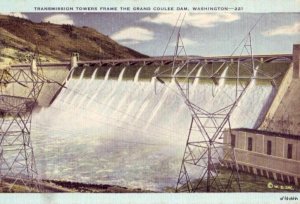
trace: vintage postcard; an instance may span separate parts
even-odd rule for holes
[[[0,77],[0,203],[201,203],[300,203],[300,36],[300,1],[232,1],[228,0],[202,1],[114,1],[110,2],[91,0],[40,1],[18,0],[0,3]]]

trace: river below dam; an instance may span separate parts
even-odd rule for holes
[[[122,77],[127,68],[123,68],[117,79],[110,79],[110,70],[109,68],[101,80],[96,78],[97,68],[89,79],[84,76],[85,68],[82,72],[80,77],[71,77],[67,82],[65,87],[50,107],[41,109],[33,114],[32,138],[39,177],[47,179],[58,179],[89,183],[108,184],[159,191],[167,187],[176,185],[191,119],[190,114],[183,100],[178,94],[177,89],[173,80],[166,85],[155,83],[154,77],[151,81],[140,80],[139,75],[144,69],[140,68],[136,73],[134,79],[129,80]],[[264,115],[266,107],[274,97],[274,88],[269,84],[257,84],[253,78],[242,99],[235,110],[230,120],[232,127],[239,127],[252,128],[256,126]],[[208,111],[214,111],[231,103],[234,98],[235,92],[234,85],[221,78],[216,88],[211,83],[197,78],[190,86],[190,95],[191,101]],[[201,77],[201,67],[196,74]],[[226,68],[221,75],[226,76],[227,70]]]

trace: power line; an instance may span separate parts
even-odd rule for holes
[[[216,141],[223,133],[223,129],[228,123],[230,134],[231,134],[230,116],[248,87],[250,83],[249,80],[244,88],[242,85],[243,90],[238,90],[238,83],[235,84],[235,99],[232,103],[212,112],[207,111],[193,103],[189,99],[188,91],[186,94],[185,89],[178,81],[176,75],[184,69],[185,67],[188,68],[188,59],[178,71],[172,72],[170,77],[174,77],[179,93],[187,106],[190,112],[192,118],[185,149],[180,170],[176,187],[176,192],[181,191],[194,192],[198,190],[205,190],[209,192],[213,190],[221,191],[236,190],[241,191],[239,180],[239,175],[235,156],[233,147],[227,144],[222,144],[223,156],[222,161],[228,165],[233,166],[230,178],[227,179],[225,185],[221,182],[215,163],[214,153],[218,152],[217,146],[220,142]],[[252,79],[255,73],[250,33],[262,18],[259,18],[249,31],[246,36],[234,50],[231,57],[243,42],[245,47],[250,46],[252,67]],[[192,165],[201,172],[201,176],[196,180],[192,180],[190,177]],[[174,61],[178,54],[178,45],[180,33],[180,28],[178,34],[177,43],[175,48],[173,66],[174,68]],[[164,85],[165,83],[162,79],[164,73],[156,74],[155,75]],[[192,133],[193,129],[197,129],[198,137],[194,137]],[[224,66],[225,61],[212,76],[212,77]],[[239,81],[239,71],[240,67],[238,63],[237,83]],[[226,96],[230,99],[232,98],[225,92]],[[250,45],[247,44],[246,40],[250,40]],[[190,78],[189,73],[186,78],[186,80]],[[189,83],[187,83],[187,90],[189,90]],[[237,182],[234,187],[233,182]],[[172,90],[170,86],[168,90]],[[228,67],[225,70],[227,71]]]

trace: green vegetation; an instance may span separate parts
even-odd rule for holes
[[[34,53],[37,48],[38,48],[40,54],[45,60],[43,61],[62,61],[69,60],[71,53],[78,52],[81,60],[88,60],[126,58],[133,58],[146,57],[146,56],[119,44],[114,41],[107,36],[100,33],[94,29],[85,27],[83,28],[70,25],[59,25],[48,23],[34,23],[29,20],[24,19],[11,16],[0,15],[0,51],[2,56],[0,59],[3,63],[7,60],[12,63],[26,62],[26,56],[30,53]]]
[[[5,182],[0,182],[0,192],[7,193],[36,193],[41,192],[39,193],[60,192],[73,192],[96,193],[124,193],[151,192],[137,188],[138,189],[132,189],[115,185],[97,184],[91,184],[75,182],[68,181],[52,180],[44,180],[39,182],[40,188],[41,189],[38,189],[27,187],[23,185],[17,184],[12,185],[11,183]]]
[[[0,192],[9,193],[30,193],[28,192],[33,193],[38,192],[38,190],[36,189],[30,188],[20,185],[17,184],[13,185],[9,183],[5,182],[1,182],[3,183],[0,183]]]

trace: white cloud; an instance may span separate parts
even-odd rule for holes
[[[216,24],[221,23],[227,23],[235,21],[240,19],[240,16],[236,14],[229,13],[211,14],[193,14],[187,13],[189,14],[186,14],[183,22],[183,26],[190,26],[203,28],[212,27],[216,26]],[[154,23],[159,24],[167,24],[173,26],[176,24],[178,18],[178,14],[170,13],[163,13],[153,17],[146,17],[142,19],[141,20],[141,21]],[[180,19],[184,18],[181,14]],[[179,26],[179,22],[178,25],[176,26]],[[181,20],[178,21],[181,22]]]
[[[196,45],[200,43],[196,41],[189,38],[184,37],[180,39],[182,40],[180,41],[179,43],[181,46],[181,41],[182,41],[183,45],[186,46]],[[176,44],[177,43],[173,41],[171,44],[171,46],[175,46]]]
[[[111,37],[113,39],[126,44],[136,44],[140,43],[144,41],[149,41],[154,39],[154,33],[151,31],[147,29],[139,27],[128,27],[113,34]]]
[[[69,16],[64,14],[54,14],[56,15],[52,15],[47,17],[42,20],[45,22],[49,22],[55,24],[66,24],[73,25],[74,23],[73,19]]]
[[[188,38],[182,38],[182,41],[185,46],[193,45],[198,44],[200,43],[196,41]]]
[[[299,35],[300,33],[300,22],[297,22],[291,25],[288,25],[282,26],[269,30],[263,32],[261,33],[265,36],[269,36],[286,35]]]
[[[0,14],[5,15],[7,15],[21,18],[28,19],[28,17],[26,15],[19,12],[11,12],[7,13],[0,13]]]

